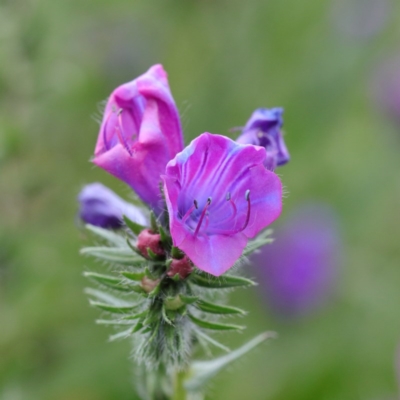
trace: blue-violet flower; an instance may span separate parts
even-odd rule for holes
[[[100,183],[92,183],[84,187],[78,195],[78,199],[80,206],[79,214],[81,219],[86,223],[105,228],[112,229],[120,228],[123,224],[122,220],[122,216],[125,215],[132,220],[142,225],[147,225],[147,220],[140,208],[126,202],[110,189]]]
[[[290,160],[290,157],[282,135],[283,117],[282,119],[283,109],[281,108],[274,108],[270,109],[260,108],[255,110],[246,124],[241,135],[235,140],[239,143],[256,145],[266,148],[267,156],[265,166],[272,171],[278,166],[282,166]]]

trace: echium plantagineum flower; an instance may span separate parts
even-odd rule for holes
[[[219,276],[232,267],[242,253],[249,238],[253,238],[265,227],[270,224],[280,215],[282,204],[282,185],[277,175],[264,167],[268,152],[263,147],[239,144],[224,136],[203,133],[167,164],[164,180],[164,191],[170,219],[170,230],[174,245],[183,251],[198,268],[215,276]]]
[[[164,173],[167,162],[183,149],[183,139],[179,115],[178,111],[169,88],[166,73],[161,65],[155,65],[144,74],[132,81],[120,86],[113,91],[107,102],[95,150],[95,155],[92,161],[98,166],[130,185],[142,200],[159,213],[162,206],[159,185],[161,180],[160,175]]]
[[[100,183],[92,183],[85,186],[78,195],[78,199],[80,207],[79,214],[80,218],[86,223],[104,228],[113,229],[122,227],[123,223],[123,214],[138,224],[147,225],[147,220],[141,209],[132,204],[125,201],[110,189]]]
[[[264,165],[269,169],[273,171],[277,166],[281,166],[287,163],[290,159],[289,153],[285,144],[282,134],[283,118],[282,119],[283,109],[281,108],[273,108],[269,109],[265,108],[260,108],[255,110],[246,124],[241,135],[236,140],[238,143],[255,145],[264,147],[267,153],[267,157]]]

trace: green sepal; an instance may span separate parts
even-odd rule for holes
[[[147,248],[147,253],[150,260],[155,261],[160,261],[164,259],[166,257],[164,256],[155,254],[150,248]]]
[[[149,298],[150,297],[154,297],[159,294],[161,287],[160,282],[152,291],[148,293]]]
[[[195,303],[200,298],[197,296],[191,296],[187,295],[179,294],[179,296],[182,301],[183,302],[188,305]]]
[[[147,309],[143,311],[136,314],[124,316],[125,317],[121,317],[121,320],[133,320],[143,318],[147,315],[148,311]]]
[[[89,301],[91,305],[100,309],[106,311],[117,314],[124,314],[128,313],[132,311],[138,307],[138,305],[123,306],[119,306],[111,305],[106,303],[102,303],[97,301],[89,300]]]
[[[87,228],[85,229],[87,229],[96,235],[104,239],[109,243],[118,247],[126,247],[125,238],[109,229],[106,229],[89,224],[88,224],[84,226]]]
[[[259,248],[265,245],[274,241],[274,239],[269,237],[272,234],[273,230],[271,229],[267,229],[260,234],[253,240],[249,241],[248,244],[244,250],[242,254],[242,256],[246,256],[252,253]]]
[[[138,273],[126,271],[123,271],[119,273],[124,276],[126,278],[132,281],[139,281],[147,274],[144,272],[136,272]]]
[[[188,378],[184,383],[185,388],[191,392],[203,391],[204,387],[216,374],[236,360],[240,358],[269,338],[275,338],[276,336],[275,332],[266,332],[254,338],[241,347],[227,354],[212,360],[206,361],[196,361],[192,363],[189,371]]]
[[[154,233],[158,233],[159,232],[159,228],[157,223],[157,219],[155,214],[152,210],[150,213],[150,223],[151,229]]]
[[[247,327],[238,325],[230,324],[219,323],[211,321],[203,320],[196,317],[191,314],[188,314],[189,318],[197,325],[202,328],[213,330],[227,331],[236,330],[243,330]]]
[[[159,226],[159,231],[161,239],[161,241],[166,249],[170,248],[172,244],[172,240],[170,235],[168,235],[168,234],[162,226]]]
[[[143,263],[143,258],[137,256],[128,248],[104,247],[88,247],[81,249],[80,254],[89,255],[100,259],[106,261],[124,265],[139,265]]]
[[[121,279],[113,276],[105,275],[93,272],[84,272],[83,275],[88,278],[93,280],[101,284],[116,290],[125,291],[129,291],[129,288],[121,284]]]
[[[170,325],[174,325],[172,321],[167,314],[167,312],[164,305],[162,307],[162,317],[164,321]]]
[[[125,215],[123,215],[123,219],[127,227],[137,236],[145,229],[147,228],[131,220]]]
[[[167,297],[164,301],[164,305],[167,310],[177,310],[182,307],[186,305],[185,304],[182,300],[180,296],[174,296],[172,297]]]
[[[196,307],[205,312],[211,313],[214,314],[236,314],[245,315],[246,313],[245,311],[236,307],[229,306],[217,304],[205,301],[206,300],[200,300],[196,303]]]
[[[184,257],[184,253],[178,248],[174,246],[172,246],[171,251],[171,257],[175,259],[182,259]]]
[[[247,278],[241,277],[240,276],[226,275],[217,278],[211,275],[207,274],[203,272],[199,272],[195,273],[192,273],[188,279],[194,284],[198,286],[209,288],[214,288],[218,289],[225,288],[243,287],[250,286],[255,286],[256,284],[255,282]]]

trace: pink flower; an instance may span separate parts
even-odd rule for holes
[[[170,228],[173,244],[184,252],[198,268],[215,276],[219,276],[232,267],[243,251],[249,238],[253,238],[265,227],[273,222],[280,215],[282,204],[282,185],[277,175],[265,168],[266,151],[262,147],[250,145],[241,145],[224,136],[203,133],[172,160],[168,163],[164,179],[164,189],[170,220]]]
[[[156,211],[160,211],[160,193],[159,189],[160,175],[164,173],[166,165],[177,153],[183,149],[183,138],[178,111],[170,91],[166,73],[161,65],[155,65],[144,74],[132,81],[116,88],[108,99],[97,142],[93,162],[98,166],[130,185],[143,201],[147,203]]]

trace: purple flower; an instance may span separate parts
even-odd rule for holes
[[[259,275],[260,285],[271,307],[278,315],[286,317],[295,317],[308,313],[322,304],[332,292],[338,271],[340,249],[335,217],[330,208],[324,205],[306,205],[296,212],[281,229],[276,230],[274,234],[275,239],[273,243],[262,248],[260,252],[252,255],[251,259],[256,267]]]
[[[241,145],[224,136],[203,133],[172,160],[168,163],[164,180],[164,189],[170,220],[170,229],[174,245],[183,251],[199,269],[216,276],[220,275],[230,268],[241,255],[247,243],[248,238],[253,238],[258,232],[271,223],[280,215],[282,204],[282,187],[278,176],[264,167],[266,152],[264,148],[250,145]]]
[[[372,82],[372,93],[377,106],[390,118],[396,123],[400,124],[400,58],[393,58],[384,61],[378,68],[375,74],[375,76]]]
[[[120,228],[122,225],[122,216],[125,215],[135,222],[142,225],[146,225],[147,221],[140,208],[126,202],[122,199],[110,189],[100,183],[92,183],[84,187],[78,196],[78,200],[80,204],[79,216],[86,223],[105,228],[111,229]]]
[[[143,201],[147,203],[157,211],[160,211],[160,197],[159,184],[161,180],[160,175],[164,173],[166,164],[183,148],[183,139],[178,111],[170,91],[166,73],[161,65],[155,65],[138,78],[115,89],[108,100],[96,146],[93,162],[98,166],[130,185]]]
[[[250,144],[260,146],[266,148],[267,156],[265,165],[268,169],[273,170],[278,166],[281,166],[287,163],[291,159],[283,139],[282,132],[283,120],[282,116],[283,112],[283,108],[274,108],[270,109],[260,108],[255,110],[246,124],[241,135],[240,135],[236,141],[243,144]]]

